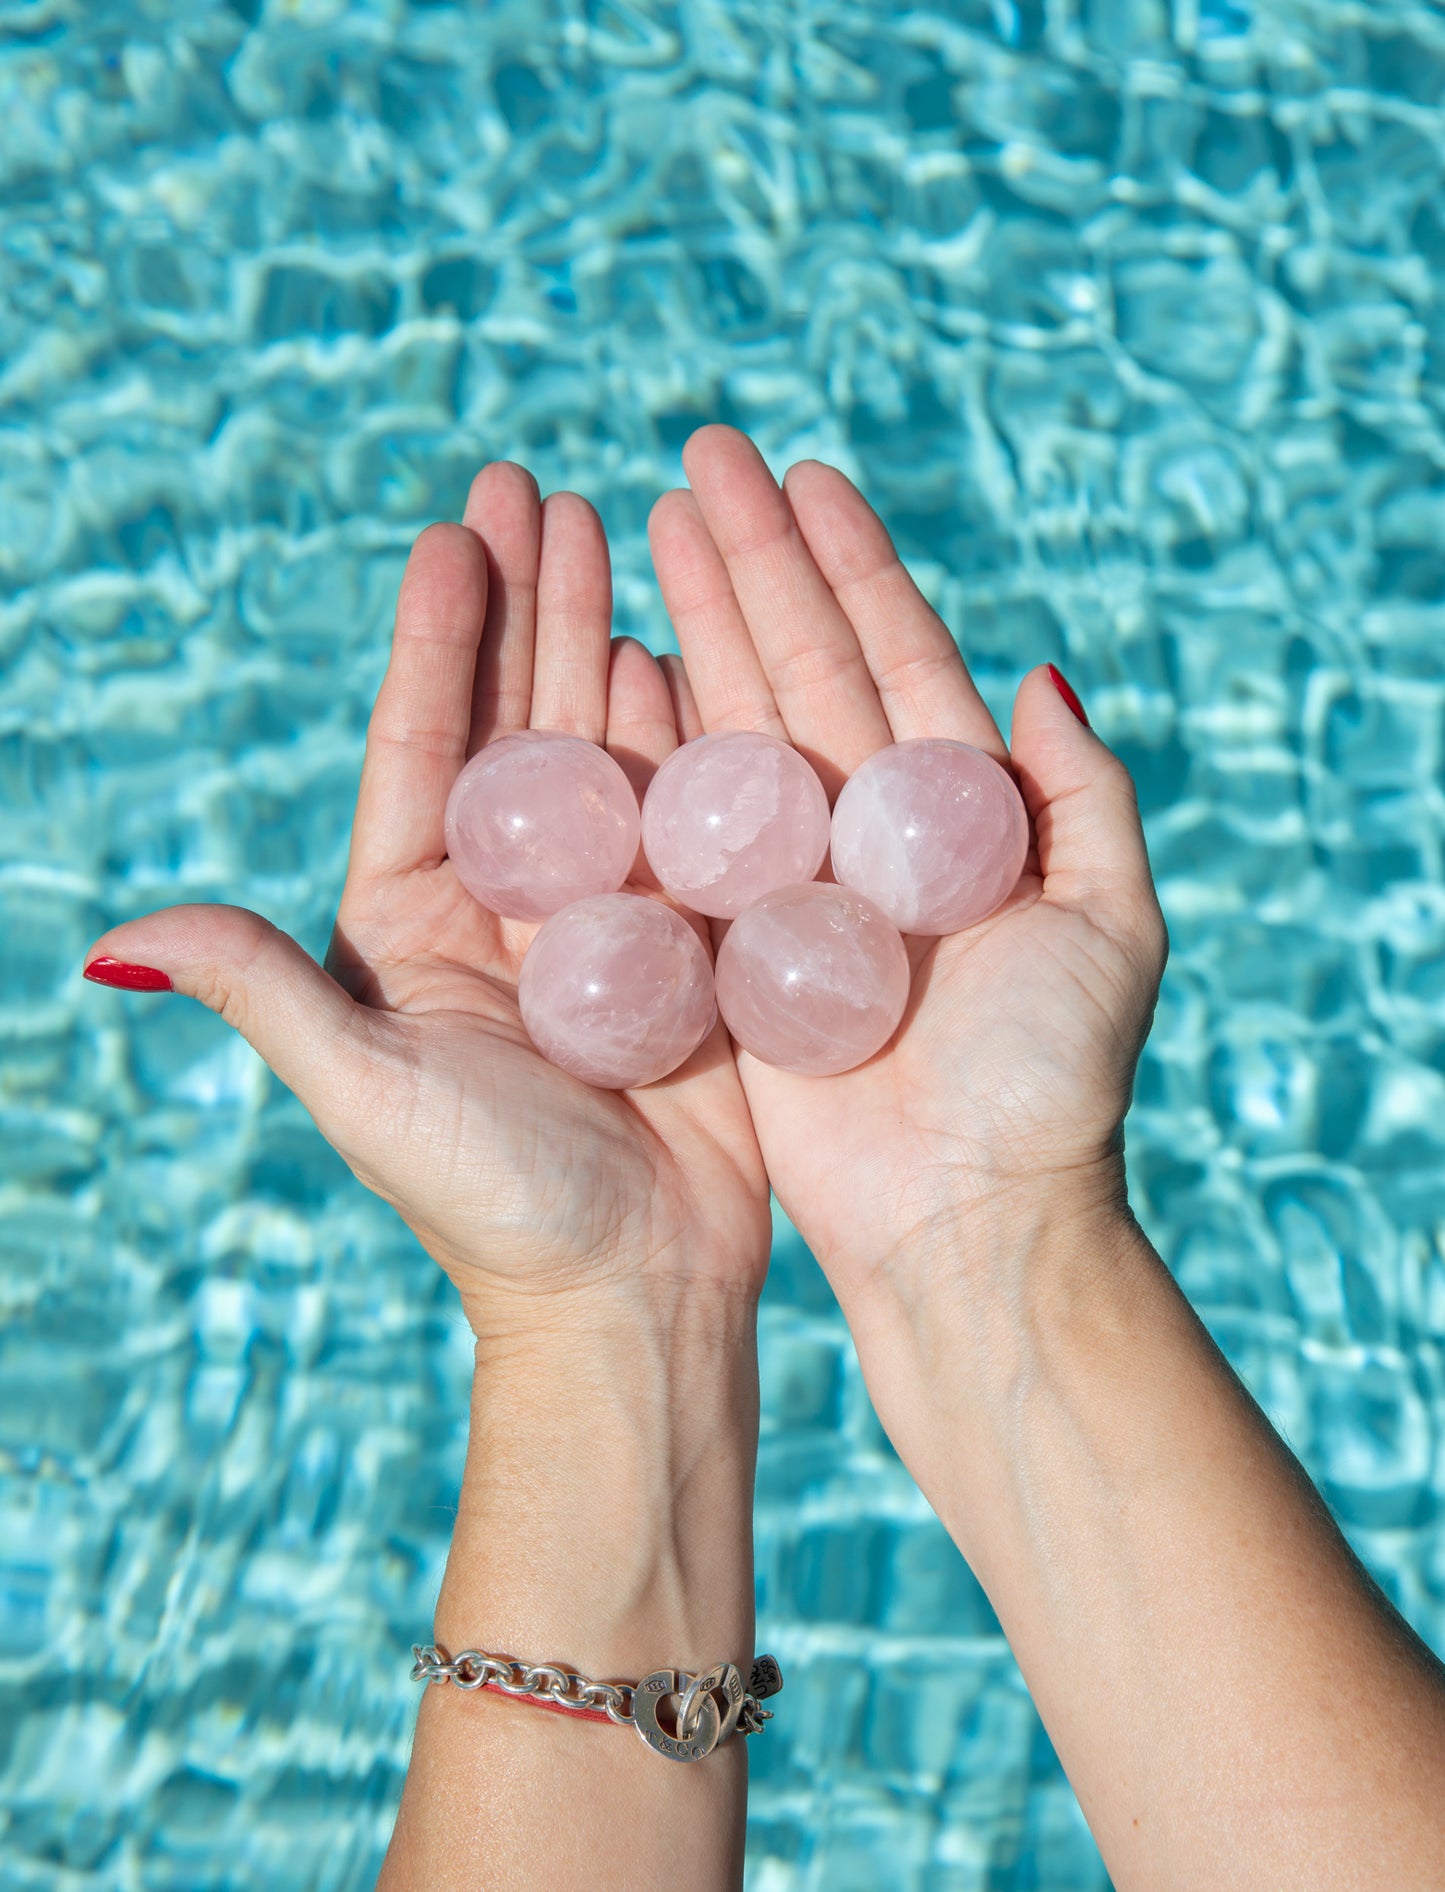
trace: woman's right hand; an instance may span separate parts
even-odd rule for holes
[[[527,726],[568,731],[610,747],[639,783],[679,741],[666,673],[639,644],[610,641],[611,590],[606,544],[594,511],[570,493],[539,502],[535,482],[521,468],[499,462],[477,476],[462,525],[433,525],[418,539],[402,583],[391,663],[371,720],[348,873],[325,971],[267,921],[240,909],[187,905],[123,924],[100,939],[90,953],[157,969],[237,1027],[296,1094],[362,1181],[394,1205],[455,1281],[478,1332],[554,1319],[577,1294],[592,1303],[691,1280],[756,1293],[765,1267],[770,1233],[767,1184],[726,1034],[719,1027],[679,1073],[646,1089],[612,1094],[586,1086],[540,1058],[521,1027],[516,992],[521,956],[536,927],[492,916],[463,889],[446,855],[442,819],[450,785],[468,757],[491,738]]]

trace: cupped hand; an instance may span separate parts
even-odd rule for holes
[[[1016,891],[994,916],[956,936],[909,942],[915,983],[902,1026],[885,1050],[851,1073],[814,1079],[780,1072],[739,1051],[737,1059],[771,1182],[782,1204],[839,1288],[939,1235],[953,1251],[974,1209],[1056,1195],[1060,1201],[1122,1200],[1121,1127],[1168,947],[1128,772],[1068,707],[1043,665],[1025,675],[1015,702],[1010,749],[977,691],[953,638],[910,579],[878,518],[842,473],[812,461],[793,467],[780,490],[754,447],[734,430],[711,426],[694,435],[683,457],[692,490],[665,495],[650,525],[654,562],[683,656],[690,693],[680,694],[682,732],[754,729],[788,739],[814,762],[831,797],[867,756],[893,741],[932,735],[972,743],[1012,770],[1030,813],[1034,842]]]
[[[155,968],[235,1025],[306,1107],[361,1181],[394,1205],[456,1282],[475,1325],[495,1323],[510,1306],[524,1329],[571,1290],[684,1286],[702,1280],[755,1293],[766,1265],[769,1231],[767,1184],[728,1040],[720,1026],[679,1072],[647,1088],[613,1094],[586,1086],[540,1058],[520,1024],[516,980],[534,926],[496,918],[463,890],[446,855],[442,821],[449,788],[465,761],[487,740],[526,727],[566,731],[607,745],[639,787],[679,741],[671,676],[636,642],[610,639],[611,589],[606,545],[595,512],[574,494],[539,500],[535,482],[519,467],[497,462],[476,477],[461,525],[432,525],[418,539],[402,582],[391,661],[370,722],[348,873],[325,970],[261,917],[232,907],[183,906],[127,923],[104,935],[88,954]]]

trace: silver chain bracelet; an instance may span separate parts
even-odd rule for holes
[[[602,1713],[617,1726],[632,1725],[650,1749],[672,1760],[687,1762],[702,1759],[735,1732],[745,1736],[758,1732],[773,1715],[759,1704],[784,1686],[780,1668],[774,1657],[763,1655],[754,1659],[746,1688],[738,1667],[725,1661],[697,1674],[678,1669],[658,1669],[634,1683],[596,1681],[551,1663],[528,1664],[510,1656],[465,1649],[453,1658],[437,1645],[414,1645],[411,1680],[454,1684],[465,1691],[491,1687],[515,1698],[526,1698],[590,1716]],[[672,1733],[661,1724],[663,1715],[673,1724]]]

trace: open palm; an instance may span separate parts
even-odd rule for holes
[[[826,1078],[794,1077],[739,1053],[739,1066],[771,1180],[781,1202],[840,1286],[856,1271],[879,1267],[928,1230],[954,1231],[971,1205],[1072,1175],[1112,1188],[1132,1073],[1156,996],[1166,943],[1127,771],[1075,719],[1042,668],[1025,677],[1015,709],[1011,756],[950,635],[910,580],[877,518],[842,474],[812,462],[794,468],[781,491],[748,441],[725,427],[695,434],[685,456],[692,491],[668,494],[653,513],[652,552],[692,686],[681,711],[684,736],[721,728],[756,729],[788,739],[813,760],[831,797],[866,756],[892,741],[927,735],[970,742],[1014,770],[1037,837],[1015,894],[989,921],[948,939],[909,942],[915,977],[908,1013],[889,1047],[853,1072]]]
[[[448,790],[465,760],[490,738],[526,726],[564,730],[607,745],[639,787],[679,741],[667,674],[639,644],[610,638],[611,588],[605,541],[593,509],[571,494],[539,502],[535,482],[518,467],[496,463],[476,478],[462,524],[429,527],[416,544],[402,584],[391,662],[371,721],[347,879],[325,972],[258,916],[227,908],[176,908],[118,928],[93,950],[157,967],[234,1022],[297,1094],[364,1183],[392,1202],[457,1282],[465,1301],[521,1289],[529,1299],[519,1327],[537,1320],[536,1294],[683,1273],[755,1288],[767,1251],[767,1185],[730,1047],[721,1028],[669,1079],[632,1093],[598,1091],[564,1074],[534,1051],[520,1022],[516,991],[522,956],[536,926],[496,919],[464,892],[446,856],[442,822]]]

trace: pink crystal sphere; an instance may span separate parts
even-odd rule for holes
[[[954,740],[926,738],[899,742],[873,754],[847,780],[834,807],[831,841],[833,870],[839,882],[869,896],[900,931],[920,936],[954,933],[984,918],[1002,903],[1018,880],[1028,848],[1028,819],[1022,799],[1009,774],[981,750]]]
[[[863,1062],[886,1043],[898,1026],[909,994],[910,968],[901,935],[871,901],[848,888],[814,881],[769,893],[734,921],[717,955],[717,1005],[734,1040],[767,1064],[795,1073],[822,1075],[844,1072]]]
[[[640,819],[636,795],[619,765],[600,746],[563,732],[517,731],[486,745],[462,770],[451,789],[445,813],[446,846],[460,882],[480,903],[501,916],[541,921],[578,899],[619,889],[632,869],[639,843]]]
[[[675,899],[695,912],[714,917],[734,917],[775,888],[811,880],[820,868],[828,847],[829,813],[825,790],[801,754],[780,740],[753,732],[721,732],[696,738],[676,750],[655,773],[642,803],[643,850],[659,882]]]
[[[548,919],[535,936],[522,962],[518,994],[522,1020],[536,1048],[550,1061],[593,1086],[615,1089],[653,1083],[682,1064],[712,1028],[716,1015],[712,966],[696,932],[677,912],[655,900],[622,892],[579,900]]]

